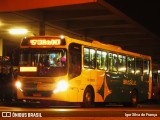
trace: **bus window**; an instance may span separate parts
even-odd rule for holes
[[[101,59],[102,63],[100,64],[102,64],[102,68],[105,70],[107,70],[107,52],[102,51],[102,61]]]
[[[109,64],[109,71],[112,71],[113,61],[112,63],[113,59],[112,53],[109,53],[108,58],[109,62],[108,60]]]
[[[117,54],[109,53],[109,70],[112,71],[117,71]]]
[[[96,67],[96,62],[95,59],[96,61],[95,56],[95,50],[93,49],[88,48],[84,48],[84,67],[91,68],[92,68],[92,69]]]
[[[144,66],[143,73],[149,75],[150,68],[149,64],[150,66],[150,64],[149,60],[144,60],[143,63],[143,68]]]
[[[101,51],[97,51],[97,68],[99,69],[103,68],[101,66],[101,59],[102,55],[101,57]]]
[[[143,73],[143,60],[138,58],[136,58],[136,74],[138,74],[142,75]]]
[[[72,78],[79,76],[81,73],[81,60],[82,62],[81,57],[81,45],[73,43],[71,45],[70,43],[69,50],[69,54],[70,58],[69,65],[69,77]]]
[[[100,69],[107,70],[107,52],[101,51],[97,51],[97,68]]]
[[[51,77],[61,75],[63,75],[67,73],[67,61],[66,57],[67,51],[66,49],[42,49],[44,50],[38,49],[21,49],[20,54],[20,58],[19,65],[22,66],[33,66],[38,67],[38,74],[32,74],[31,72],[30,76],[42,76]],[[28,75],[27,72],[21,72],[18,74],[23,75]]]
[[[135,58],[131,57],[127,57],[127,66],[128,64],[127,68],[127,72],[130,73],[134,74],[135,72]]]
[[[118,63],[119,61],[118,67],[118,71],[121,72],[126,72],[126,56],[122,55],[118,55]]]
[[[95,50],[94,49],[90,49],[90,68],[95,68],[96,67],[96,63]]]
[[[89,67],[90,56],[89,55],[89,48],[84,48],[84,67]]]
[[[113,69],[111,70],[115,71],[119,70],[117,68],[118,63],[117,62],[117,54],[113,54]]]

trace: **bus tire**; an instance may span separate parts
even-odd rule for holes
[[[137,106],[138,102],[138,94],[136,90],[133,90],[131,94],[131,99],[130,106],[135,107]]]
[[[94,94],[93,90],[89,87],[87,87],[84,92],[83,99],[83,103],[80,105],[83,107],[90,108],[88,107],[93,107],[94,103]]]

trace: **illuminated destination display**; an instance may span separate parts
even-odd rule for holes
[[[66,42],[64,38],[62,39],[58,37],[31,37],[29,38],[24,38],[22,41],[21,46],[55,46],[62,45],[66,45]]]
[[[37,39],[39,40],[35,39],[31,39],[30,41],[30,45],[61,45],[61,40],[59,39],[52,39],[48,40],[44,39]]]

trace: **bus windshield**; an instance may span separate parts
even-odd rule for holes
[[[24,67],[25,66],[32,66],[37,67],[37,74],[29,73],[25,72],[20,72],[20,75],[27,75],[29,74],[29,76],[47,76],[45,77],[52,76],[60,76],[66,74],[67,70],[66,68],[67,64],[66,53],[67,53],[66,49],[21,49],[20,54],[20,58],[19,65]]]

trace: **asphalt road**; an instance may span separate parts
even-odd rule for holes
[[[113,119],[111,120],[124,119],[142,119],[146,118],[150,120],[155,119],[160,119],[160,104],[152,104],[148,103],[150,104],[140,104],[136,107],[125,107],[121,105],[116,105],[110,104],[112,105],[106,105],[105,107],[87,108],[81,108],[78,106],[55,106],[45,107],[38,104],[21,104],[21,106],[17,105],[5,104],[1,104],[0,109],[0,119],[17,119],[15,120],[20,119],[24,120],[27,119],[36,119],[49,120],[54,118],[54,120],[82,120],[100,120]]]

